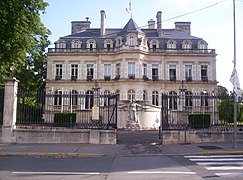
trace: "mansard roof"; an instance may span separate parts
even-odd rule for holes
[[[121,32],[117,34],[119,35],[125,35],[129,33],[142,34],[144,34],[140,28],[138,26],[135,21],[131,18],[130,19],[121,31]]]

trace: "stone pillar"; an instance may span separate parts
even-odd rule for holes
[[[14,133],[13,131],[15,128],[16,121],[17,107],[17,93],[18,83],[19,81],[14,78],[8,78],[5,82],[5,86],[4,103],[3,120],[2,135],[1,142],[6,143],[16,143],[16,137],[14,137]]]

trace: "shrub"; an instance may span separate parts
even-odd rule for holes
[[[66,126],[73,126],[76,122],[76,113],[68,112],[64,112],[60,113],[55,113],[54,116],[54,123],[55,125]]]
[[[210,125],[210,115],[208,114],[189,114],[189,127],[194,128],[208,128]]]

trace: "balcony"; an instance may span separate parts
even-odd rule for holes
[[[120,79],[120,75],[115,75],[117,76],[113,79],[115,80],[119,80]]]
[[[193,77],[190,76],[186,77],[186,81],[189,82],[193,81],[192,80],[192,78]]]
[[[159,79],[159,77],[157,75],[153,75],[155,76],[152,76],[152,80],[154,81],[158,81]]]
[[[145,75],[143,75],[143,79],[144,81],[148,81],[150,79]]]
[[[105,81],[110,81],[111,77],[112,76],[105,75],[104,78]]]
[[[201,80],[204,82],[208,82],[208,77],[206,76],[201,76]]]
[[[170,76],[170,81],[171,81],[175,82],[176,80],[176,76]]]
[[[93,77],[92,75],[88,75],[87,77],[87,81],[92,81]]]
[[[71,80],[74,81],[78,80],[77,79],[77,76],[71,76]]]
[[[55,76],[55,80],[61,80],[62,78],[62,76],[57,76],[59,75]]]
[[[129,74],[128,77],[130,79],[135,79],[135,75],[133,74]]]

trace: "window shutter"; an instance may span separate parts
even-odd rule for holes
[[[196,73],[196,65],[192,65],[192,80],[197,80]]]
[[[185,77],[185,69],[186,65],[182,65],[182,80],[186,80]]]
[[[78,64],[78,79],[82,79],[82,64]]]
[[[169,65],[167,63],[166,68],[165,72],[166,70],[166,80],[169,80]]]
[[[128,76],[128,63],[126,62],[125,61],[123,65],[124,67],[124,72],[123,77],[127,78]]]
[[[84,97],[85,93],[84,91],[80,91],[79,103],[80,105],[81,110],[84,110],[85,108],[85,95]]]
[[[52,66],[52,79],[55,79],[56,73],[56,65],[54,63]]]
[[[114,79],[116,76],[116,64],[112,64],[111,67],[111,79]]]
[[[63,64],[62,77],[62,79],[66,79],[66,64]]]
[[[135,64],[135,77],[137,78],[141,78],[139,70],[140,68],[139,67],[139,63],[137,61]]]
[[[148,64],[147,67],[148,74],[147,75],[149,79],[152,79],[152,64]]]
[[[71,64],[68,64],[67,67],[67,79],[71,79]]]
[[[124,76],[124,65],[123,61],[120,65],[120,77],[123,78]]]
[[[162,72],[162,64],[159,64],[158,75],[159,75],[159,79],[163,79]]]
[[[135,100],[142,100],[142,91],[143,90],[139,89],[137,91],[136,89],[135,96]]]
[[[97,65],[95,63],[93,67],[94,69],[94,79],[97,79]]]
[[[176,65],[176,78],[177,80],[181,80],[180,69],[180,65]]]
[[[212,70],[211,65],[208,65],[208,73],[207,71],[208,76],[208,80],[212,80]]]
[[[197,75],[198,74],[197,80],[201,80],[201,65],[198,65],[197,68],[197,73],[198,71]]]
[[[104,64],[101,64],[100,67],[100,75],[99,79],[104,79]]]
[[[84,71],[83,75],[84,74],[83,78],[86,79],[87,77],[87,64],[83,64],[83,73]]]

